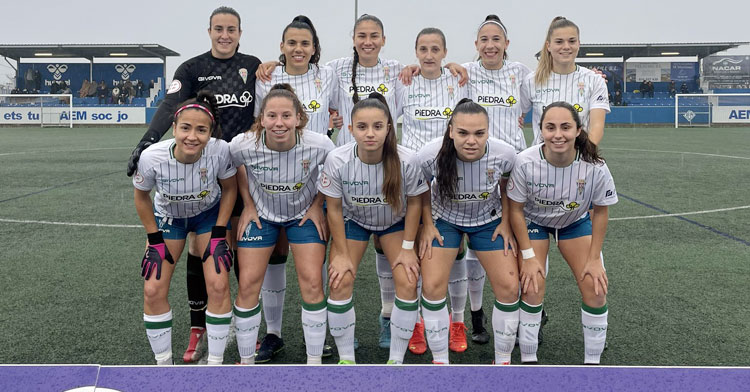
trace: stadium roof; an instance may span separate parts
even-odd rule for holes
[[[158,58],[165,60],[167,56],[178,56],[180,54],[159,44],[0,44],[0,55],[17,61],[21,58],[85,58],[91,60],[94,58],[110,58],[127,57],[150,58]]]
[[[629,43],[617,44],[581,44],[579,51],[578,58],[615,57],[621,57],[625,60],[632,57],[662,57],[666,58],[671,57],[697,56],[699,58],[703,58],[716,53],[744,45],[750,44],[750,42],[715,42],[711,43],[662,43],[640,44]],[[537,59],[540,55],[539,52],[536,55]]]

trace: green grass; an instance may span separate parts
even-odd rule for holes
[[[621,202],[609,209],[611,220],[604,249],[610,284],[609,348],[602,357],[603,365],[750,365],[749,328],[746,304],[750,302],[750,233],[744,228],[750,219],[750,209],[673,217],[627,220],[617,218],[663,214],[691,212],[748,205],[750,184],[750,128],[689,129],[645,128],[607,129],[602,150],[617,184]],[[1,250],[0,299],[0,363],[59,363],[152,364],[152,356],[142,325],[142,282],[138,274],[145,236],[143,228],[75,226],[0,221]],[[125,174],[125,162],[144,128],[84,128],[66,129],[0,128],[0,219],[124,225],[139,225],[132,201],[132,184]],[[551,316],[538,357],[543,364],[580,364],[583,352],[580,322],[580,297],[568,267],[553,246],[545,305]],[[373,253],[369,251],[361,266],[355,288],[359,363],[385,363],[389,350],[377,348],[379,298]],[[305,358],[299,323],[299,294],[293,265],[290,261],[283,333],[287,346],[275,363],[303,363]],[[176,358],[185,349],[189,324],[185,290],[185,268],[178,266],[169,296],[175,315],[173,345]],[[467,352],[450,356],[454,363],[489,363],[493,358],[493,347],[469,344]],[[419,357],[407,354],[406,363],[430,363],[429,353]],[[491,312],[492,297],[488,284],[485,290],[485,312]],[[227,348],[226,363],[239,360],[234,346]],[[692,152],[740,157],[745,159],[688,154]]]

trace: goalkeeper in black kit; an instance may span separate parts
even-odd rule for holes
[[[142,152],[152,144],[157,143],[169,129],[172,123],[177,104],[191,98],[195,98],[199,90],[209,90],[213,92],[218,104],[223,139],[228,142],[236,135],[249,129],[254,122],[255,74],[260,62],[258,58],[238,52],[239,42],[242,33],[240,14],[231,7],[219,7],[212,12],[208,32],[211,42],[211,50],[188,60],[179,66],[162,102],[152,120],[146,133],[133,151],[128,164],[127,175],[131,176],[136,172],[138,161]],[[201,259],[205,249],[196,249],[193,232],[189,238],[189,252],[187,258],[187,276],[188,298],[191,311],[191,329],[189,345],[183,357],[184,362],[193,362],[199,359],[205,347],[205,312],[207,301],[206,289]],[[232,214],[232,226],[236,227],[236,222],[242,210],[241,198],[238,198]],[[227,234],[228,241],[236,247],[231,230]]]

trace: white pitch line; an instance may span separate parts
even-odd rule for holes
[[[644,152],[664,153],[681,154],[685,154],[706,156],[713,157],[728,158],[735,159],[750,160],[750,157],[746,157],[727,155],[716,154],[704,153],[692,152],[674,151],[658,150],[638,149],[616,148],[603,148],[603,150],[612,150],[625,151]]]
[[[691,215],[704,214],[710,213],[730,211],[750,208],[750,204],[745,206],[742,206],[710,210],[696,211],[680,213],[663,214],[644,216],[621,217],[617,218],[609,218],[609,221],[629,220],[657,218],[670,217]]]
[[[81,223],[71,222],[38,221],[36,220],[28,220],[6,219],[0,218],[0,222],[12,223],[35,224],[59,225],[64,226],[71,226],[92,227],[115,228],[142,228],[142,225],[134,225],[112,224]]]
[[[111,147],[109,148],[104,148],[82,149],[55,150],[46,150],[28,151],[16,152],[4,153],[0,153],[0,156],[19,155],[31,154],[48,153],[76,152],[100,151],[107,150],[116,150],[131,149],[131,147]]]

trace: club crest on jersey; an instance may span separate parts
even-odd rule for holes
[[[302,171],[303,169],[303,173],[306,177],[309,173],[310,165],[310,160],[306,159],[305,159],[301,161]]]
[[[494,184],[495,180],[495,170],[493,169],[487,169],[486,172],[487,183],[491,185]]]
[[[586,180],[584,179],[579,179],[576,181],[577,185],[578,194],[581,195],[583,194],[585,188],[586,182]]]
[[[578,85],[578,90],[579,96],[584,96],[585,92],[585,83],[583,82],[579,82]]]
[[[516,76],[515,74],[511,74],[510,77],[511,83],[514,88],[515,88],[516,84]]]
[[[384,79],[388,80],[389,79],[390,67],[386,65],[386,66],[383,67],[383,71]]]
[[[167,94],[171,94],[180,91],[181,87],[181,82],[178,80],[173,80],[170,85],[167,91]]]
[[[316,78],[314,82],[316,87],[317,92],[320,93],[322,90],[322,83],[321,79],[317,78]]]
[[[247,69],[243,68],[239,68],[238,72],[243,81],[243,83],[246,83],[247,81],[248,72]]]
[[[450,99],[453,99],[454,97],[454,91],[455,89],[453,85],[449,85],[448,87],[447,85],[447,91]]]
[[[207,168],[200,168],[199,173],[200,171],[200,179],[201,183],[206,184],[207,184],[208,180],[207,173],[208,175],[208,171]]]

